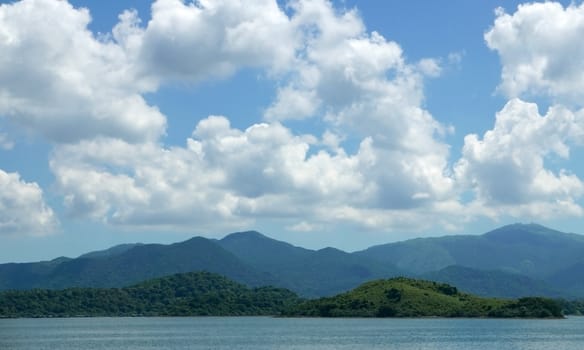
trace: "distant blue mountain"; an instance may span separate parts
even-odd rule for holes
[[[349,290],[369,280],[399,276],[419,277],[450,283],[466,291],[485,296],[515,297],[535,295],[575,297],[584,297],[584,236],[559,232],[536,224],[516,224],[502,227],[482,235],[465,235],[415,239],[376,246],[352,254],[333,248],[310,250],[272,239],[255,231],[233,233],[218,241],[199,237],[170,245],[152,244],[131,244],[116,246],[106,250],[88,253],[74,259],[61,257],[51,261],[15,264],[0,264],[0,290],[15,289],[85,287],[122,287],[145,280],[180,273],[204,271],[220,274],[249,286],[273,285],[287,288],[307,297],[326,296]]]

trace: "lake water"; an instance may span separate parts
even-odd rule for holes
[[[112,349],[127,350],[150,349],[348,349],[453,350],[494,349],[500,350],[511,349],[533,350],[544,349],[584,349],[584,317],[572,317],[561,320],[432,319],[292,319],[257,317],[196,317],[192,318],[86,318],[64,319],[30,319],[0,320],[0,350],[23,349],[46,350]]]

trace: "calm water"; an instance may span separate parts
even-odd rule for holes
[[[285,319],[254,317],[238,318],[105,318],[0,320],[0,349],[68,350],[73,349],[123,349],[127,350],[148,349],[385,349],[418,350],[433,349],[448,350],[499,349],[555,349],[584,349],[584,317],[574,317],[562,320],[503,320],[481,319]]]

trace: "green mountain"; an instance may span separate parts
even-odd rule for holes
[[[37,288],[60,289],[72,287],[123,287],[145,280],[180,273],[196,271],[207,271],[220,274],[248,286],[273,285],[289,289],[305,297],[329,296],[349,290],[367,281],[396,276],[422,277],[455,284],[463,290],[486,296],[514,297],[539,295],[565,298],[584,297],[584,236],[559,232],[537,225],[523,225],[517,224],[503,227],[482,235],[452,236],[416,239],[376,246],[359,252],[349,253],[333,248],[310,250],[272,239],[254,231],[234,233],[220,240],[213,240],[200,237],[169,245],[153,244],[133,244],[117,246],[103,251],[92,252],[73,259],[62,257],[51,261],[17,264],[0,264],[0,290],[14,289],[19,290]]]
[[[547,282],[564,290],[572,295],[584,297],[584,260],[574,264],[566,267],[557,271],[552,275],[547,278]]]
[[[99,251],[95,251],[81,255],[80,258],[101,258],[115,256],[123,253],[137,246],[144,245],[140,243],[136,243],[134,244],[122,244],[103,250]]]
[[[272,239],[254,231],[230,234],[218,242],[221,246],[257,270],[269,273],[281,282],[280,286],[291,289],[306,297],[313,297],[331,295],[353,288],[366,281],[374,279],[393,277],[402,273],[391,264],[381,263],[369,258],[352,254],[333,248],[325,248],[317,251],[296,247],[287,243]]]
[[[334,317],[515,317],[538,318],[557,318],[562,317],[562,310],[559,303],[550,299],[533,297],[510,300],[482,298],[468,294],[460,293],[457,288],[446,284],[406,278],[396,278],[387,280],[379,280],[368,282],[349,292],[332,297],[306,301],[286,311],[285,316]]]
[[[150,280],[130,287],[123,288],[102,289],[74,288],[62,290],[44,290],[38,289],[23,291],[6,291],[0,293],[0,317],[63,317],[86,316],[215,316],[228,315],[232,316],[253,315],[277,315],[298,302],[298,297],[288,290],[270,287],[264,287],[251,289],[219,275],[203,272],[172,275],[168,277]]]
[[[581,261],[584,254],[584,236],[564,233],[533,224],[526,225],[520,224],[515,224],[502,227],[482,235],[472,236],[449,236],[434,238],[421,238],[371,247],[356,254],[394,265],[413,274],[422,274],[439,270],[452,265],[464,266],[480,270],[497,270],[520,274],[533,278],[545,280],[558,271]]]
[[[480,296],[490,297],[511,298],[516,298],[530,296],[565,297],[568,293],[555,289],[549,284],[543,281],[533,279],[523,275],[497,270],[481,270],[460,266],[453,265],[437,271],[431,272],[420,275],[423,279],[446,283],[457,286],[462,291]]]
[[[219,241],[198,237],[172,245],[149,244],[138,244],[117,246],[107,250],[85,254],[75,259],[64,258],[48,262],[24,264],[0,264],[0,290],[42,288],[59,289],[71,287],[122,287],[148,279],[193,271],[207,271],[217,273],[249,286],[274,285],[290,289],[304,296],[312,297],[335,294],[355,287],[367,280],[398,275],[397,270],[389,265],[364,257],[354,255],[332,248],[328,248],[317,251],[296,247],[250,231],[232,234]]]
[[[74,259],[68,259],[59,261],[24,264],[6,264],[0,265],[0,289],[19,289],[42,288],[60,289],[70,287],[122,287],[148,279],[179,273],[195,271],[207,271],[221,274],[242,283],[252,286],[274,284],[275,280],[269,275],[259,272],[248,266],[235,256],[222,248],[212,241],[201,237],[196,237],[184,242],[167,245],[152,244],[136,245],[115,254],[92,254]]]

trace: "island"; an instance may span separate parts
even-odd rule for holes
[[[480,317],[503,318],[563,318],[561,305],[555,300],[539,297],[526,297],[518,299],[508,299],[486,298],[459,292],[457,288],[447,284],[401,277],[384,280],[377,280],[365,283],[354,290],[334,296],[301,302],[284,311],[284,316],[311,317]]]
[[[271,287],[250,288],[217,274],[206,272],[191,272],[153,279],[124,288],[70,288],[61,290],[39,289],[0,292],[0,318],[32,317],[99,317],[103,316],[114,317],[143,316],[249,316],[278,315],[301,300],[296,294],[286,289]]]
[[[191,272],[153,279],[124,288],[70,288],[61,290],[39,289],[0,292],[0,318],[37,317],[86,317],[109,316],[270,316],[293,317],[479,317],[532,318],[563,318],[562,306],[555,300],[538,297],[529,297],[517,299],[506,299],[484,298],[459,292],[456,287],[443,283],[399,277],[368,282],[348,292],[331,297],[307,300],[286,289],[273,287],[250,288],[220,275],[207,272]]]

